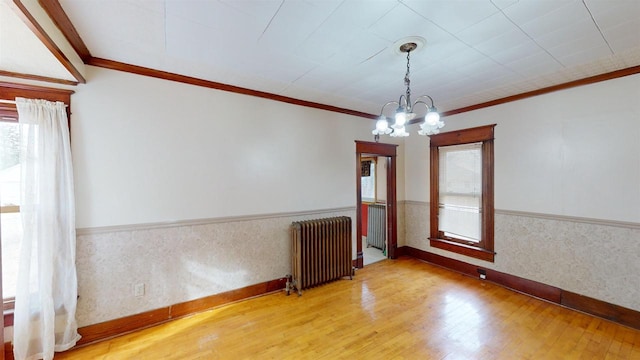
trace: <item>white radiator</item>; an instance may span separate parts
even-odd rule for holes
[[[367,240],[367,246],[372,246],[380,249],[386,252],[386,204],[370,204],[368,207],[368,217]]]

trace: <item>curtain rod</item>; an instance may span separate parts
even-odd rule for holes
[[[16,104],[16,102],[17,101],[13,100],[0,99],[0,103],[12,104]],[[66,104],[63,106],[68,107],[68,105]]]

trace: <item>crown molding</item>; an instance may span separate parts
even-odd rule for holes
[[[12,72],[8,71],[0,70],[0,76],[4,76],[13,78],[17,78],[38,81],[42,82],[55,83],[65,85],[70,85],[74,86],[79,85],[77,81],[68,80],[55,78],[37,75]]]
[[[39,0],[40,4],[45,11],[67,39],[84,63],[87,63],[92,56],[90,52],[77,31],[75,27],[71,22],[68,16],[67,16],[58,0]]]
[[[80,83],[86,83],[86,80],[79,71],[62,51],[29,11],[25,5],[19,0],[7,1],[7,2],[14,12],[36,36],[51,53],[70,74]],[[63,33],[64,36],[68,38],[68,33]]]
[[[378,115],[371,114],[349,109],[292,98],[279,95],[187,76],[128,64],[111,60],[93,57],[68,17],[57,0],[39,0],[40,3],[86,64],[109,69],[128,72],[141,75],[148,76],[226,91],[269,99],[282,102],[356,116],[376,120]],[[532,97],[553,92],[636,74],[640,73],[640,65],[639,65],[547,87],[468,106],[446,111],[441,114],[442,117],[450,116]],[[425,118],[421,117],[411,120],[409,124],[420,123]]]

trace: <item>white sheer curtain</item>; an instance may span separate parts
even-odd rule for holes
[[[77,300],[77,281],[75,263],[76,242],[75,231],[75,211],[72,167],[66,109],[64,103],[18,98],[16,100],[22,136],[22,190],[20,211],[23,219],[23,237],[18,270],[18,285],[15,300],[14,325],[14,355],[16,360],[31,359],[52,359],[55,351],[64,351],[75,345],[79,338],[75,316]]]

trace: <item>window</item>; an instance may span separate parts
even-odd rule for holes
[[[376,190],[376,158],[362,158],[361,163],[361,186],[362,202],[376,202],[377,197]]]
[[[22,240],[22,224],[19,201],[20,197],[21,170],[17,162],[19,157],[20,135],[17,110],[14,101],[16,97],[22,97],[34,99],[44,99],[50,101],[62,101],[69,107],[71,94],[75,92],[71,90],[49,88],[5,82],[0,82],[0,220],[2,255],[2,277],[3,309],[13,309],[15,293],[17,288],[17,272],[20,244]],[[13,324],[13,315],[9,310],[5,315],[5,324]]]
[[[431,180],[430,237],[431,246],[492,262],[494,261],[493,232],[494,203],[493,198],[493,180],[494,166],[493,153],[494,125],[480,127],[438,134],[430,137]]]
[[[21,174],[20,163],[20,137],[19,124],[14,121],[7,121],[3,119],[0,123],[0,219],[2,250],[2,289],[5,308],[12,308],[15,295],[20,242],[22,235],[22,224],[20,214],[20,178]]]

